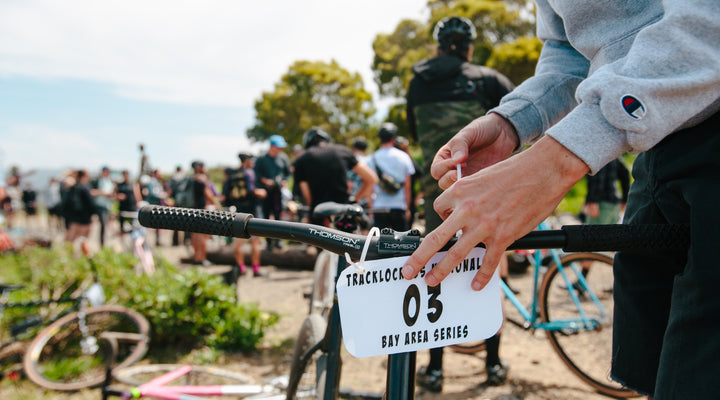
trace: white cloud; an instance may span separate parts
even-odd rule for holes
[[[252,142],[244,135],[229,136],[221,135],[206,134],[201,136],[189,136],[182,139],[182,151],[192,156],[191,160],[201,160],[207,163],[211,160],[210,165],[214,165],[235,166],[239,164],[238,153],[242,151],[257,155],[263,154],[269,146],[265,143],[256,143]]]
[[[336,59],[344,68],[363,74],[367,89],[375,91],[370,69],[372,58],[371,42],[377,33],[391,31],[402,18],[422,18],[425,0],[384,1],[310,0],[299,1],[285,0],[252,1],[214,0],[197,1],[165,0],[80,0],[69,2],[46,0],[5,1],[0,6],[0,75],[69,78],[110,83],[124,96],[147,100],[215,105],[248,106],[265,90],[269,90],[292,62],[299,59],[324,60]]]
[[[5,168],[14,165],[20,165],[24,169],[45,168],[49,167],[60,168],[70,167],[79,168],[98,168],[109,161],[106,155],[100,155],[101,146],[96,135],[92,135],[87,132],[68,132],[58,131],[43,125],[23,125],[12,127],[8,133],[8,137],[3,139],[2,148],[5,158]]]

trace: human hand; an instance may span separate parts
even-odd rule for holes
[[[451,272],[467,255],[473,247],[482,242],[486,245],[486,252],[480,268],[474,278],[471,285],[474,290],[481,290],[490,279],[506,248],[517,239],[531,231],[554,210],[569,189],[590,170],[585,163],[551,137],[545,137],[527,150],[511,158],[479,171],[456,182],[435,200],[434,207],[444,221],[438,228],[428,234],[414,253],[410,256],[402,270],[405,279],[413,279],[436,252],[440,250],[460,229],[464,233],[424,278],[428,286],[435,286]]]
[[[514,128],[506,119],[495,113],[491,113],[473,121],[461,130],[436,153],[431,168],[431,175],[435,178],[442,189],[447,189],[457,180],[456,169],[456,164],[462,164],[463,175],[470,175],[482,169],[490,166],[509,157],[514,150],[518,146],[519,140]]]
[[[586,215],[592,218],[597,218],[599,215],[599,203],[587,203],[584,207],[584,211]]]

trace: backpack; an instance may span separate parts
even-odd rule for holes
[[[239,169],[231,172],[223,189],[225,197],[225,207],[234,206],[239,209],[247,209],[254,204],[254,196],[253,192],[249,190],[249,178],[244,169]]]
[[[175,202],[175,206],[180,207],[191,208],[195,206],[194,181],[194,177],[189,176],[180,181],[177,185],[177,191],[174,195]]]
[[[403,187],[403,183],[399,183],[394,179],[392,175],[383,172],[380,168],[373,153],[372,159],[379,178],[379,185],[382,190],[388,194],[393,195],[399,191]]]

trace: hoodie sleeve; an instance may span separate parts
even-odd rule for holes
[[[508,96],[507,105],[498,107],[498,112],[510,119],[519,131],[522,140],[531,140],[547,129],[547,133],[583,160],[594,173],[611,160],[628,151],[637,152],[648,150],[674,131],[697,124],[720,109],[720,49],[717,45],[720,34],[720,2],[713,0],[663,1],[663,16],[639,31],[625,56],[599,67],[592,75],[578,84],[575,96],[577,107],[571,110],[558,104],[558,99],[567,100],[567,92],[562,92],[566,97],[549,99],[536,95],[524,102],[533,104],[525,107],[539,111],[512,114],[510,106],[523,100],[522,92]],[[567,44],[559,17],[553,15],[546,3],[542,12],[538,11],[538,35],[545,38],[548,51],[544,48],[535,78],[527,81],[540,81],[531,85],[557,89],[553,82],[566,90],[572,90],[574,80],[549,79],[554,75],[579,76],[578,54]],[[553,126],[553,117],[562,116],[563,111],[569,113]],[[563,59],[553,63],[552,55]],[[537,1],[539,10],[543,1]],[[548,67],[556,68],[553,73]]]
[[[499,106],[489,111],[497,113],[508,119],[514,125],[522,143],[527,144],[535,140],[574,108],[577,104],[574,95],[578,85],[587,75],[590,65],[589,61],[569,44],[564,29],[562,21],[549,7],[542,7],[538,0],[537,23],[538,37],[544,42],[533,78],[526,80],[511,93],[503,98]]]

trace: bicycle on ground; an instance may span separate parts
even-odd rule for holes
[[[125,399],[137,399],[146,397],[164,400],[193,400],[206,398],[198,396],[208,396],[231,399],[242,398],[248,400],[254,399],[281,400],[285,398],[284,392],[287,382],[281,378],[277,378],[265,384],[251,384],[249,378],[240,373],[216,367],[167,364],[151,364],[149,365],[134,365],[127,367],[108,368],[105,382],[101,391],[103,400],[113,397],[119,397]],[[113,378],[126,386],[125,388],[110,386]]]
[[[64,391],[72,391],[100,385],[106,376],[104,370],[112,346],[118,349],[119,366],[127,366],[139,360],[147,351],[149,339],[149,323],[143,316],[135,311],[119,305],[102,305],[104,299],[103,288],[93,279],[94,283],[80,293],[63,294],[59,297],[45,300],[13,301],[11,292],[20,293],[24,286],[0,284],[0,322],[8,309],[38,310],[21,321],[12,323],[0,332],[7,331],[10,337],[0,339],[0,378],[19,379],[23,374],[33,382],[48,389]]]
[[[315,225],[253,218],[250,214],[236,214],[225,212],[164,207],[147,207],[140,210],[140,222],[145,226],[238,237],[253,235],[298,241],[317,246],[334,253],[347,254],[354,260],[360,259],[364,250],[366,259],[373,260],[409,255],[417,248],[421,239],[418,231],[398,232],[385,228],[378,237],[371,238]],[[540,249],[561,248],[568,252],[605,251],[657,248],[686,248],[690,245],[687,226],[663,225],[654,226],[600,225],[584,226],[565,226],[560,230],[537,230],[516,241],[509,249]],[[603,304],[604,313],[591,313],[583,308],[577,312],[581,295],[575,290],[567,290],[574,282],[570,281],[568,271],[579,267],[573,265],[574,259],[587,256],[568,255],[564,263],[558,259],[545,275],[540,291],[542,296],[541,306],[534,305],[531,314],[539,310],[543,328],[555,338],[556,351],[563,354],[568,363],[580,365],[574,357],[583,347],[577,349],[568,342],[584,337],[592,341],[596,331],[609,330],[610,313]],[[341,335],[337,302],[334,302],[327,325],[322,317],[311,315],[301,329],[298,341],[306,350],[294,367],[299,373],[312,375],[309,386],[294,385],[294,378],[289,381],[287,399],[312,398],[331,400],[338,398],[338,386],[341,369],[340,350]],[[414,399],[415,353],[389,354],[385,396],[389,399]],[[587,279],[576,273],[583,289],[596,291],[592,275]],[[610,358],[595,361],[609,372]],[[348,264],[344,257],[338,257],[338,270],[342,271]],[[591,274],[609,269],[600,265],[592,265]],[[587,296],[595,303],[602,304],[597,295],[591,295],[588,291]],[[608,259],[592,256],[592,262],[609,262]],[[557,284],[556,276],[563,277],[565,288]],[[555,295],[556,289],[566,290],[567,295]],[[446,250],[453,244],[453,240],[442,250]],[[586,345],[583,350],[591,351]]]

